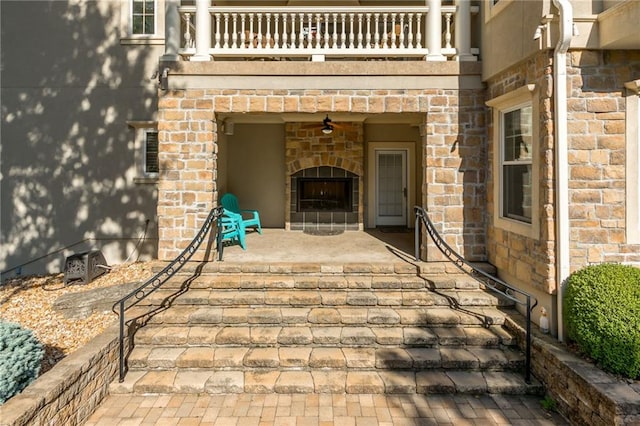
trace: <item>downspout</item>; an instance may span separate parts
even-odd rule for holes
[[[554,50],[553,67],[554,93],[554,127],[556,198],[556,269],[557,291],[557,319],[558,341],[564,341],[563,310],[563,297],[565,282],[570,273],[570,259],[569,206],[568,188],[569,184],[568,173],[567,87],[567,70],[566,59],[573,32],[573,11],[569,0],[553,0],[554,5],[559,9],[559,38]]]

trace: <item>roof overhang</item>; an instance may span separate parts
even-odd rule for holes
[[[597,19],[599,24],[600,47],[608,49],[640,49],[640,32],[639,28],[640,18],[640,2],[636,1],[624,1],[605,11],[599,14]]]

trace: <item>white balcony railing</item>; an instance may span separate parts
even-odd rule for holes
[[[454,5],[441,5],[439,0],[428,0],[425,7],[334,7],[330,9],[319,7],[226,7],[210,6],[208,0],[197,0],[195,6],[178,6],[174,0],[167,0],[166,29],[167,46],[164,59],[213,60],[225,58],[301,58],[322,61],[333,58],[411,58],[432,61],[456,60],[463,61],[477,61],[478,49],[470,48],[471,16],[477,14],[478,6],[470,6],[469,0],[456,0]]]

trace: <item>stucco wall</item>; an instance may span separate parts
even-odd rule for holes
[[[242,208],[259,210],[262,227],[283,228],[285,221],[285,187],[284,183],[285,167],[284,124],[257,124],[237,123],[234,127],[234,134],[227,136],[228,161],[226,166],[227,186],[227,191],[235,194],[238,198]]]
[[[104,249],[107,263],[120,263],[133,252],[133,260],[140,254],[134,250],[136,239],[144,232],[146,219],[150,220],[146,244],[142,245],[142,256],[156,256],[156,185],[135,185],[134,132],[126,123],[130,120],[153,120],[156,107],[157,82],[150,78],[156,67],[162,46],[121,45],[122,1],[101,1],[80,2],[40,1],[2,1],[0,17],[2,62],[2,120],[1,127],[2,153],[0,190],[2,195],[1,209],[0,270],[4,271],[78,241],[89,239],[85,244],[55,254],[21,268],[21,274],[59,272],[68,252],[92,247]],[[19,272],[14,270],[2,275],[3,279]]]

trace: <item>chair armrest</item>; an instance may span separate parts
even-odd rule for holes
[[[259,214],[258,210],[248,209],[244,209],[240,210],[241,213],[245,213],[253,215],[253,218],[259,218]]]

